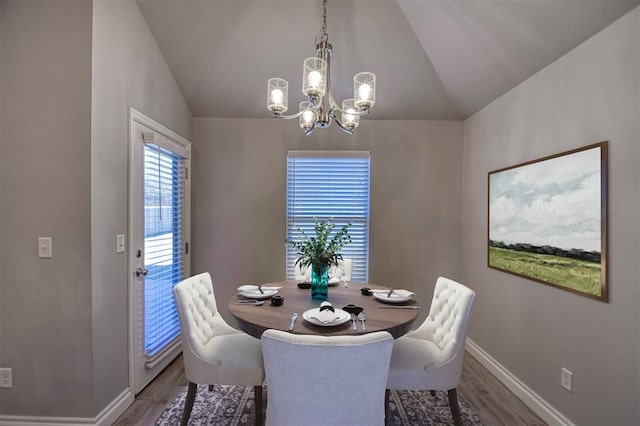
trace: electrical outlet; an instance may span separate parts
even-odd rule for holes
[[[561,386],[570,393],[572,390],[572,372],[563,367],[561,369]]]
[[[10,368],[0,368],[0,388],[12,388],[12,369]]]

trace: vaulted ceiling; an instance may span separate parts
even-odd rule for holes
[[[640,0],[328,0],[327,32],[333,48],[332,65],[333,94],[337,101],[352,97],[353,76],[360,71],[374,72],[377,78],[377,103],[368,119],[453,120],[466,118],[572,49],[638,5]],[[270,114],[266,107],[266,80],[271,77],[282,77],[289,81],[289,112],[293,111],[303,98],[301,87],[303,59],[315,55],[314,40],[322,24],[322,0],[136,0],[141,11],[194,116],[253,118],[269,118]]]

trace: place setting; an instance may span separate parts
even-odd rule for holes
[[[364,313],[364,309],[360,306],[353,304],[348,304],[341,309],[335,307],[329,302],[326,301],[321,303],[320,307],[307,310],[302,315],[304,320],[311,324],[323,327],[330,327],[342,325],[351,321],[351,327],[353,331],[358,330],[358,323],[363,331],[366,331],[366,324],[365,326],[366,317]]]
[[[381,305],[377,308],[386,309],[406,309],[419,310],[421,307],[414,305],[400,305],[412,300],[416,293],[407,290],[390,288],[391,289],[371,289],[367,287],[363,287],[360,292],[364,295],[371,295],[376,299],[382,302],[391,305]]]
[[[303,312],[302,316],[304,320],[314,325],[328,327],[341,325],[347,322],[351,319],[351,314],[340,308],[336,308],[329,302],[323,301],[318,308],[313,308]]]
[[[236,302],[237,303],[247,303],[254,302],[254,304],[265,299],[271,298],[278,293],[278,291],[283,287],[277,286],[270,286],[254,285],[249,284],[245,285],[242,285],[237,288],[239,294],[245,298]]]

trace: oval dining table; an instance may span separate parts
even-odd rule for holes
[[[363,307],[366,320],[364,330],[361,321],[356,322],[357,329],[353,330],[351,320],[339,325],[323,326],[315,325],[303,319],[303,313],[308,310],[319,307],[321,301],[311,299],[311,290],[298,288],[298,280],[261,284],[265,287],[282,287],[277,293],[285,298],[282,306],[273,306],[267,298],[264,304],[256,306],[235,303],[246,298],[237,293],[228,300],[228,309],[237,321],[240,329],[253,337],[260,338],[265,330],[272,329],[287,331],[296,334],[305,334],[330,336],[345,335],[357,335],[380,331],[387,331],[395,338],[400,337],[408,332],[420,311],[415,299],[400,303],[386,303],[370,295],[362,295],[360,289],[366,287],[373,289],[388,290],[388,288],[367,283],[348,282],[348,287],[344,286],[342,281],[335,285],[329,286],[327,301],[335,308],[342,308],[348,304],[353,304]],[[298,313],[293,330],[289,330],[293,313]]]

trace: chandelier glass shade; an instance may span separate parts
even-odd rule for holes
[[[299,123],[301,128],[306,131],[313,130],[317,117],[315,112],[310,101],[301,101],[299,107],[300,114],[299,119]]]
[[[360,116],[369,113],[376,100],[376,78],[374,74],[369,72],[362,72],[355,75],[353,81],[353,98],[344,100],[340,107],[335,101],[331,92],[330,62],[332,51],[332,47],[328,40],[328,35],[326,31],[327,0],[323,0],[323,24],[320,32],[316,39],[316,56],[304,59],[303,66],[302,93],[307,99],[299,103],[299,111],[292,115],[283,115],[288,109],[288,82],[280,78],[269,78],[267,85],[267,106],[274,118],[294,119],[299,117],[299,124],[306,134],[310,134],[316,127],[325,128],[330,126],[333,120],[345,132],[352,134],[354,129],[359,125]]]
[[[272,78],[268,80],[268,90],[267,94],[268,104],[268,108],[275,114],[282,114],[288,110],[288,83],[286,80],[279,78]]]

